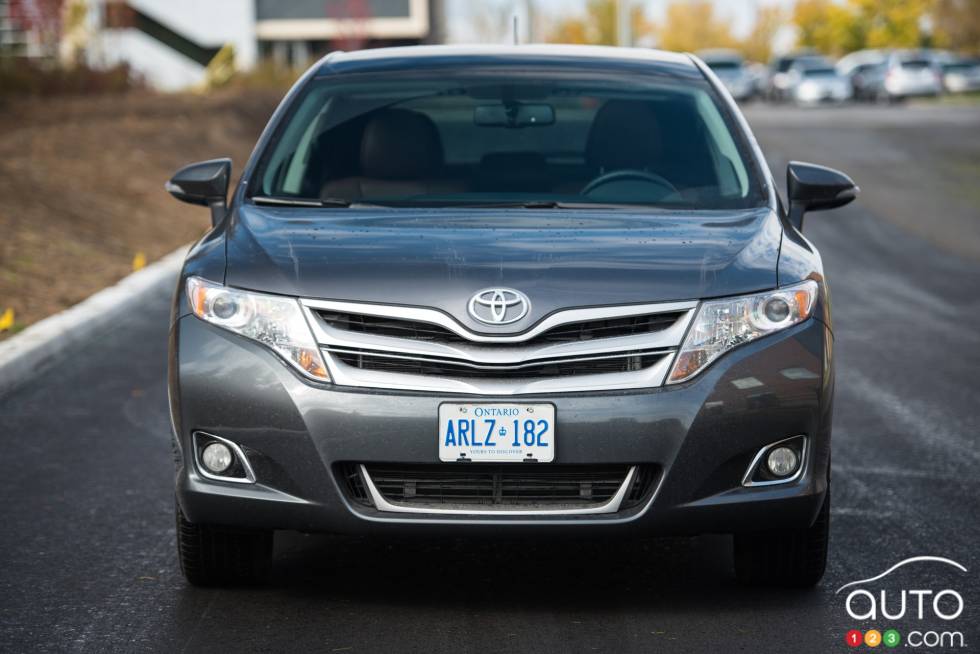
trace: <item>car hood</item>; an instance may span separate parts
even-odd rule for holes
[[[782,228],[776,215],[769,209],[721,212],[636,213],[620,210],[600,212],[556,209],[518,210],[465,209],[452,213],[445,209],[346,209],[278,208],[242,205],[228,229],[226,285],[300,297],[440,308],[474,331],[493,331],[469,318],[465,309],[474,292],[493,287],[515,288],[528,296],[532,307],[527,317],[507,329],[521,331],[555,310],[573,307],[686,300],[751,292],[774,287]]]

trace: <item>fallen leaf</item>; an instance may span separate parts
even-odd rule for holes
[[[14,324],[14,312],[12,308],[7,308],[1,316],[0,314],[0,331],[4,331],[8,330],[12,328]]]

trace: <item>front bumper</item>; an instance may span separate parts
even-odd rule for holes
[[[816,319],[731,351],[690,383],[647,390],[527,396],[528,401],[553,403],[556,408],[556,464],[652,464],[660,471],[650,499],[629,509],[605,515],[550,516],[448,516],[384,512],[353,502],[337,473],[337,463],[437,464],[437,408],[443,401],[469,401],[474,397],[317,386],[301,379],[274,354],[259,345],[188,316],[178,320],[171,331],[170,398],[178,455],[176,494],[185,516],[192,522],[233,526],[345,533],[393,530],[472,530],[508,528],[516,530],[604,528],[639,530],[655,533],[709,533],[810,526],[827,489],[833,387],[832,334]],[[799,433],[808,436],[804,474],[791,483],[757,487],[742,487],[741,478],[759,448]],[[254,485],[208,480],[197,470],[191,452],[191,433],[206,431],[241,445],[257,477]]]

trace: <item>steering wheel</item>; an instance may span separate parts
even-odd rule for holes
[[[602,174],[588,183],[581,192],[581,195],[588,195],[600,187],[611,183],[625,181],[645,181],[662,187],[671,193],[679,193],[678,189],[669,181],[665,178],[657,174],[635,169],[623,169]]]

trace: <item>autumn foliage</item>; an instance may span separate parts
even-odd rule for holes
[[[734,48],[750,60],[765,61],[770,57],[773,41],[781,29],[792,28],[796,35],[796,45],[835,55],[865,48],[908,47],[948,47],[959,51],[976,53],[980,48],[980,0],[798,0],[787,10],[780,4],[762,4],[757,8],[753,27],[747,35],[737,37],[731,29],[732,17],[725,13],[723,4],[705,0],[670,0],[662,21],[655,23],[647,19],[640,1],[633,2],[632,17],[633,44],[647,44],[668,50],[695,51],[707,48]],[[616,44],[616,0],[588,0],[585,15],[561,18],[547,36],[553,42],[604,44]]]

